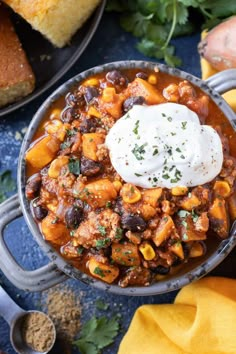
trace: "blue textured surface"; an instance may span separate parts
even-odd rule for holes
[[[136,39],[126,33],[120,28],[117,16],[112,14],[105,14],[95,35],[85,52],[74,66],[57,85],[38,99],[25,107],[1,119],[0,124],[0,172],[8,169],[12,170],[14,178],[16,178],[17,163],[21,142],[15,138],[15,133],[25,128],[29,123],[34,113],[46,97],[51,92],[61,83],[78,73],[90,67],[98,65],[106,62],[125,59],[148,59],[137,51],[135,48]],[[96,299],[101,298],[109,305],[108,316],[115,311],[121,313],[122,330],[125,331],[133,315],[136,308],[142,304],[153,303],[165,303],[172,302],[175,296],[175,292],[156,296],[146,297],[125,297],[107,294],[91,288],[73,280],[69,280],[64,283],[78,292],[83,291],[82,304],[84,309],[82,319],[85,320],[89,318],[94,314],[99,315],[103,314],[97,310],[95,304]],[[32,238],[24,220],[21,218],[12,223],[6,230],[6,239],[9,246],[17,261],[27,269],[34,269],[47,263],[47,259]],[[176,39],[177,53],[184,60],[181,69],[200,77],[200,71],[199,58],[197,52],[197,44],[199,40],[199,35]],[[12,286],[0,271],[0,282],[4,288],[20,306],[26,309],[41,309],[40,300],[42,295],[38,293],[27,293],[19,290]],[[236,253],[235,249],[227,258],[212,274],[223,276],[235,277],[236,261]],[[15,354],[10,345],[9,338],[9,329],[7,324],[0,317],[0,348],[9,354]],[[116,353],[122,333],[115,343],[115,344],[104,351],[103,354]]]

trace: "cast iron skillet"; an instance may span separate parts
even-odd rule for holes
[[[36,77],[36,86],[34,91],[29,95],[14,103],[0,109],[0,117],[9,113],[25,105],[42,94],[60,79],[72,66],[81,55],[92,38],[100,22],[105,6],[106,0],[102,0],[100,4],[93,14],[71,39],[70,45],[60,48],[55,47],[37,31],[33,30],[29,24],[18,16],[13,14],[13,20],[16,31],[20,39]]]
[[[235,114],[229,106],[220,95],[222,93],[236,87],[236,68],[219,73],[204,81],[178,69],[170,68],[162,64],[140,61],[120,61],[98,66],[83,72],[68,81],[57,89],[42,105],[36,113],[32,120],[24,139],[20,152],[18,170],[18,193],[4,202],[0,207],[0,268],[6,276],[13,284],[19,288],[30,291],[41,291],[50,287],[66,279],[66,277],[71,277],[106,291],[122,295],[151,295],[173,291],[205,275],[223,261],[236,244],[236,224],[234,223],[229,235],[229,239],[216,241],[208,247],[207,254],[194,262],[188,263],[182,268],[180,272],[150,286],[146,287],[134,287],[122,288],[116,285],[110,285],[95,279],[81,272],[60,256],[43,238],[36,223],[31,215],[29,202],[26,200],[25,193],[26,176],[25,171],[25,153],[31,142],[34,134],[49,108],[54,101],[68,92],[71,87],[92,75],[106,71],[117,69],[134,68],[144,69],[148,68],[153,70],[157,68],[162,71],[189,81],[198,86],[215,101],[218,106],[228,118],[235,129]],[[35,240],[51,260],[49,264],[33,271],[26,271],[19,266],[8,249],[4,240],[3,233],[4,228],[13,220],[23,214]]]

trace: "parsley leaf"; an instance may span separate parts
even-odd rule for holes
[[[0,203],[4,201],[7,197],[7,194],[14,191],[16,188],[16,184],[13,178],[12,177],[11,172],[10,170],[6,170],[0,174]]]
[[[79,160],[74,158],[70,158],[69,161],[68,165],[70,173],[73,173],[75,175],[80,175],[80,162]]]
[[[139,0],[108,0],[107,11],[116,11],[120,13],[120,21],[121,25],[124,29],[140,39],[137,45],[138,50],[145,55],[159,59],[164,59],[166,63],[172,66],[179,66],[181,63],[180,59],[175,56],[175,49],[171,42],[173,38],[182,35],[188,35],[199,30],[200,27],[210,29],[224,19],[228,17],[236,14],[236,4],[235,0],[228,0],[227,3],[223,0]]]
[[[72,343],[80,350],[81,354],[99,354],[101,350],[112,343],[113,343],[115,337],[117,336],[119,328],[119,324],[116,318],[108,319],[105,317],[95,318],[97,317],[93,317],[83,325],[81,332],[81,337]]]

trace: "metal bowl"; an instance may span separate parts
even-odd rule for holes
[[[42,105],[34,116],[30,124],[22,145],[19,158],[18,173],[18,194],[10,198],[0,206],[0,268],[9,280],[17,287],[25,290],[34,291],[41,291],[54,285],[70,277],[91,285],[99,289],[122,295],[134,295],[143,296],[164,293],[178,289],[191,282],[201,278],[223,261],[236,244],[236,227],[233,223],[228,239],[215,241],[208,247],[208,250],[204,257],[188,263],[175,274],[170,276],[147,287],[134,287],[122,288],[117,285],[110,285],[91,277],[72,266],[69,262],[64,259],[44,240],[36,222],[34,220],[30,210],[30,205],[25,196],[26,174],[25,153],[29,146],[33,137],[45,115],[55,100],[66,94],[72,86],[77,85],[83,80],[93,75],[115,69],[127,69],[131,68],[148,69],[154,70],[156,67],[161,71],[182,79],[186,79],[203,90],[215,102],[231,123],[235,130],[235,114],[220,94],[236,87],[236,68],[219,73],[204,81],[185,72],[178,69],[171,68],[164,65],[145,61],[122,61],[101,65],[85,71],[79,74],[62,85],[52,94],[48,98]],[[17,217],[19,217],[22,213],[36,241],[50,259],[52,263],[33,271],[26,271],[19,266],[16,262],[6,246],[3,236],[3,230],[6,225]]]

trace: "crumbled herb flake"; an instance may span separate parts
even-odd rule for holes
[[[146,152],[144,148],[149,144],[145,143],[139,146],[136,143],[135,146],[132,150],[132,152],[138,161],[139,160],[144,160],[144,157],[142,155]]]
[[[136,173],[134,173],[135,176],[140,177],[142,176],[142,174]]]
[[[80,175],[80,163],[79,159],[74,158],[70,158],[69,161],[68,165],[70,173],[72,173],[77,176]]]
[[[103,278],[105,277],[104,271],[99,267],[97,266],[94,270],[94,274],[95,274]]]
[[[137,135],[138,135],[139,124],[140,122],[138,119],[135,123],[135,128],[134,126],[133,133]]]
[[[105,227],[101,225],[99,225],[98,228],[99,231],[102,236],[105,236],[106,234],[106,227]]]

